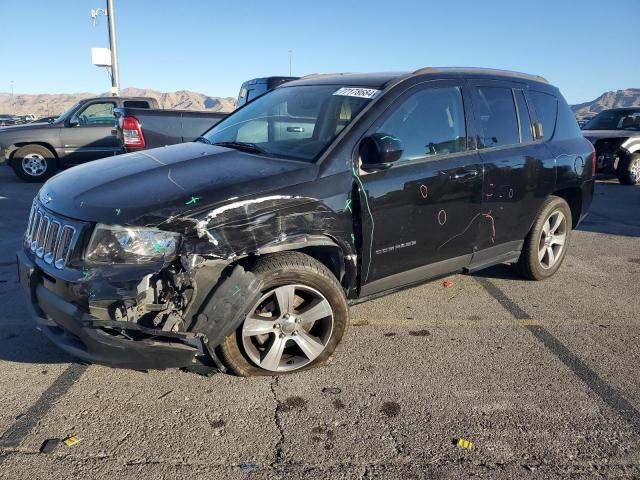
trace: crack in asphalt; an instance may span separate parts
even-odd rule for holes
[[[543,326],[539,324],[523,323],[524,327],[550,352],[554,355],[605,403],[620,416],[629,422],[636,433],[640,435],[640,413],[631,403],[627,401],[619,390],[610,385],[576,355],[549,331]],[[526,322],[533,319],[530,315],[512,300],[499,288],[486,278],[475,277],[476,281],[504,308],[511,313],[515,319]]]
[[[276,452],[274,460],[271,464],[271,467],[275,467],[283,463],[284,457],[284,452],[283,448],[285,437],[284,430],[280,416],[281,405],[277,398],[277,394],[275,389],[279,383],[279,376],[274,376],[270,384],[270,388],[272,393],[275,404],[274,417],[275,424],[279,433],[279,438],[276,447]]]

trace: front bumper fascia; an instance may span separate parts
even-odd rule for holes
[[[172,332],[145,328],[133,323],[98,320],[91,316],[72,303],[67,301],[46,288],[40,280],[39,267],[20,249],[17,253],[17,263],[20,282],[27,295],[29,307],[38,329],[56,345],[64,351],[86,362],[101,364],[119,368],[129,368],[138,370],[178,368],[201,365],[208,357],[202,336],[194,333]]]

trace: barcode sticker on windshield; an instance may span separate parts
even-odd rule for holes
[[[365,88],[349,87],[343,87],[336,91],[333,95],[346,96],[371,99],[376,97],[380,92],[380,90],[374,89]]]

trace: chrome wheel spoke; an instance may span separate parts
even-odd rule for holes
[[[297,335],[293,337],[293,339],[304,353],[310,361],[318,357],[324,350],[325,346],[318,340],[303,330],[300,330]]]
[[[295,295],[295,287],[292,285],[287,285],[276,288],[274,292],[275,294],[277,304],[279,309],[280,315],[283,315],[292,311],[293,310]]]
[[[539,262],[542,262],[545,256],[547,248],[545,243],[544,245],[544,242],[540,248],[539,246],[538,257]]]
[[[551,216],[549,220],[550,228],[549,232],[554,235],[558,228],[561,224],[564,218],[564,216],[559,212],[557,212]]]
[[[286,338],[282,338],[275,334],[273,340],[270,345],[265,352],[260,362],[260,366],[268,370],[274,371],[278,370],[286,344]]]
[[[300,323],[303,327],[310,328],[314,322],[320,319],[331,315],[331,309],[329,303],[326,299],[321,299],[310,306],[303,311],[296,313],[296,317],[299,319]]]
[[[558,235],[554,235],[551,240],[550,243],[552,245],[557,245],[562,246],[565,244],[566,238],[566,234],[562,234]]]
[[[257,315],[251,315],[246,318],[243,326],[242,333],[243,336],[253,336],[262,335],[266,334],[273,333],[274,329],[274,321],[269,318],[263,318]]]
[[[548,246],[546,250],[547,254],[547,266],[550,267],[555,263],[555,259],[556,257],[552,246]]]
[[[550,230],[551,226],[550,225],[551,219],[549,218],[544,224],[542,231],[543,231],[544,237],[548,236],[550,234]]]

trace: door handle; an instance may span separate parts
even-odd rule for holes
[[[450,179],[455,180],[465,179],[468,178],[475,177],[478,175],[478,171],[475,169],[470,169],[468,170],[460,170],[450,176]]]

